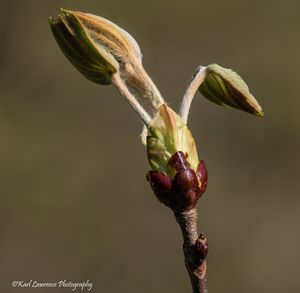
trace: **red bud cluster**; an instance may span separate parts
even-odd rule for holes
[[[150,183],[153,190],[157,198],[163,203],[174,211],[178,212],[192,209],[196,204],[198,200],[205,191],[207,184],[207,172],[204,161],[200,161],[196,172],[190,168],[190,164],[187,160],[187,155],[180,151],[174,154],[170,159],[168,163],[175,173],[174,178],[160,171],[149,171],[147,175],[147,179]]]

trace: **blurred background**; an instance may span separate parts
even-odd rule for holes
[[[199,205],[199,229],[207,235],[210,245],[208,261],[208,283],[210,292],[254,292],[259,293],[300,292],[299,270],[300,260],[300,237],[299,233],[300,207],[299,153],[300,145],[299,91],[300,35],[299,1],[267,0],[191,1],[139,1],[135,0],[121,1],[10,1],[1,2],[0,91],[0,218],[0,292],[71,292],[70,288],[58,289],[13,289],[10,284],[14,280],[53,282],[64,280],[77,282],[89,280],[94,284],[91,292],[191,292],[190,284],[183,262],[181,234],[170,210],[159,203],[153,195],[145,178],[148,167],[145,148],[141,145],[139,137],[142,127],[136,115],[112,86],[98,86],[83,78],[62,54],[52,36],[47,20],[50,15],[55,16],[61,7],[93,13],[108,18],[130,32],[139,43],[144,56],[144,66],[172,107],[178,109],[180,99],[196,67],[213,63],[232,68],[242,75],[265,110],[265,118],[261,119],[238,111],[217,106],[199,96],[194,100],[189,123],[198,145],[199,154],[206,162],[209,173],[208,188]]]

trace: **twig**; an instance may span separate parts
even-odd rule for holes
[[[201,259],[197,250],[196,243],[199,238],[197,230],[197,209],[193,209],[183,212],[175,212],[174,214],[179,225],[181,229],[183,237],[183,248],[185,260],[185,265],[188,271],[194,293],[207,293],[208,291],[207,287],[206,270],[206,261]]]

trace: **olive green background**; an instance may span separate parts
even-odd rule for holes
[[[93,84],[81,76],[61,53],[50,31],[47,18],[56,15],[61,7],[89,12],[106,17],[129,31],[139,43],[144,56],[144,65],[171,106],[177,109],[190,77],[197,66],[215,63],[232,68],[241,74],[265,110],[265,118],[261,119],[238,111],[217,106],[197,95],[192,107],[189,124],[197,142],[200,157],[206,161],[209,174],[208,188],[199,205],[199,229],[208,236],[210,247],[208,262],[208,283],[210,292],[300,293],[299,267],[300,263],[300,237],[299,233],[300,207],[299,151],[300,147],[299,91],[300,35],[299,1],[236,1],[174,1],[133,1],[33,1],[1,1],[0,90],[0,233],[0,292],[72,292],[71,289],[23,289],[10,287],[13,280],[52,282],[63,280],[78,282],[89,280],[94,284],[92,292],[144,292],[191,292],[189,281],[183,263],[181,234],[170,210],[160,204],[153,195],[145,178],[148,167],[145,149],[140,142],[139,136],[142,126],[136,115],[112,86],[103,87]]]

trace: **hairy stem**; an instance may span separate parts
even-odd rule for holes
[[[158,89],[143,67],[139,60],[135,62],[130,64],[126,64],[122,70],[124,77],[125,82],[136,90],[142,100],[146,102],[150,103],[152,110],[153,114],[155,114],[160,106],[165,103],[165,102]]]
[[[205,79],[207,75],[207,68],[205,67],[200,66],[197,70],[195,74],[193,75],[192,80],[189,85],[183,97],[183,98],[180,110],[180,116],[185,123],[187,123],[187,121],[191,104],[196,93],[199,87]]]
[[[134,110],[139,116],[141,118],[145,125],[149,125],[150,122],[152,118],[149,115],[145,110],[139,103],[135,97],[129,90],[124,82],[117,72],[116,74],[113,75],[112,80],[113,83],[122,95],[126,98],[128,102]]]
[[[174,214],[179,225],[181,229],[183,237],[183,248],[185,260],[185,265],[188,271],[191,283],[193,289],[193,293],[207,293],[208,291],[207,287],[206,272],[206,261],[201,261],[197,253],[195,245],[198,238],[197,225],[197,209],[193,209],[188,211],[182,212],[175,212]]]

